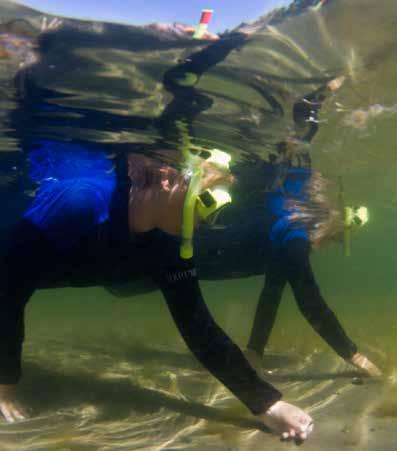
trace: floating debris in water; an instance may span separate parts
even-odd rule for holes
[[[369,121],[382,115],[388,113],[393,114],[397,112],[397,105],[386,106],[379,104],[375,104],[366,109],[358,109],[354,110],[345,117],[343,121],[345,125],[355,128],[359,129],[363,129],[367,126]]]

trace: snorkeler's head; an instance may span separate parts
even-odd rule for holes
[[[308,230],[311,242],[314,248],[318,248],[332,242],[338,242],[343,243],[346,257],[351,254],[351,234],[362,228],[369,221],[369,213],[367,208],[362,206],[356,207],[345,207],[343,183],[339,179],[339,188],[338,205],[333,201],[328,189],[331,184],[319,172],[313,172],[306,186],[306,190],[307,198],[303,201],[295,201],[291,207],[292,213],[289,218],[298,222]]]

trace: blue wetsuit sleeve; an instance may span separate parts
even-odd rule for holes
[[[179,246],[175,247],[175,258],[167,260],[172,264],[162,265],[157,274],[155,279],[162,291],[172,316],[183,338],[191,351],[207,370],[221,382],[255,414],[260,414],[281,398],[281,393],[272,386],[261,379],[247,361],[239,348],[216,323],[203,299],[197,278],[197,273],[193,260],[184,261],[178,258]]]

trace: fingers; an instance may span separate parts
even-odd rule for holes
[[[41,31],[44,32],[50,30],[54,30],[58,28],[62,25],[62,20],[60,20],[57,18],[53,18],[49,24],[47,19],[48,18],[44,16],[42,19],[41,24]]]
[[[295,428],[291,428],[287,431],[282,433],[280,438],[284,441],[292,440],[299,441],[305,441],[312,432],[313,430],[313,423],[311,422],[307,427],[306,429],[300,428],[302,430],[296,430]]]
[[[22,407],[18,405],[15,409],[14,414],[16,419],[19,420],[25,420],[27,417],[28,416],[26,412]]]
[[[41,26],[41,31],[45,31],[47,28],[47,17],[43,17],[42,19]]]
[[[3,403],[0,407],[1,412],[7,422],[11,423],[15,422],[14,416],[13,416],[9,407],[7,404],[8,403]]]
[[[50,23],[48,26],[48,29],[55,29],[59,27],[61,24],[62,26],[62,21],[57,18],[54,18]]]
[[[298,442],[306,440],[307,438],[313,430],[313,420],[308,414],[296,406],[283,401],[279,400],[269,408],[261,418],[265,425],[266,425],[275,432],[280,434],[282,440],[294,440]]]
[[[374,364],[364,355],[360,353],[357,353],[353,355],[354,356],[350,359],[350,363],[351,363],[363,373],[364,375],[372,377],[378,377],[382,375],[382,373],[380,369]]]
[[[27,416],[23,409],[14,402],[8,401],[4,401],[0,403],[0,411],[4,418],[8,423],[12,423],[26,419]]]
[[[371,376],[378,377],[382,376],[383,373],[382,372],[378,367],[370,362],[370,365],[369,372]]]

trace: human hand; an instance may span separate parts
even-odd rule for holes
[[[366,357],[362,354],[357,352],[347,361],[356,367],[364,375],[370,377],[378,377],[382,375],[381,370]]]
[[[41,31],[42,33],[45,32],[52,30],[54,30],[58,28],[62,25],[62,21],[57,18],[53,18],[49,23],[46,16],[45,15],[42,19],[41,26]]]
[[[265,412],[259,415],[260,420],[273,431],[279,434],[283,440],[289,440],[304,441],[313,430],[313,421],[311,417],[298,407],[283,401],[278,401]]]
[[[12,423],[17,421],[26,419],[27,415],[23,408],[19,404],[16,398],[16,385],[6,384],[0,384],[0,412],[8,423]]]
[[[341,88],[346,79],[346,77],[344,76],[340,76],[333,79],[327,83],[327,87],[332,91],[336,91]]]

